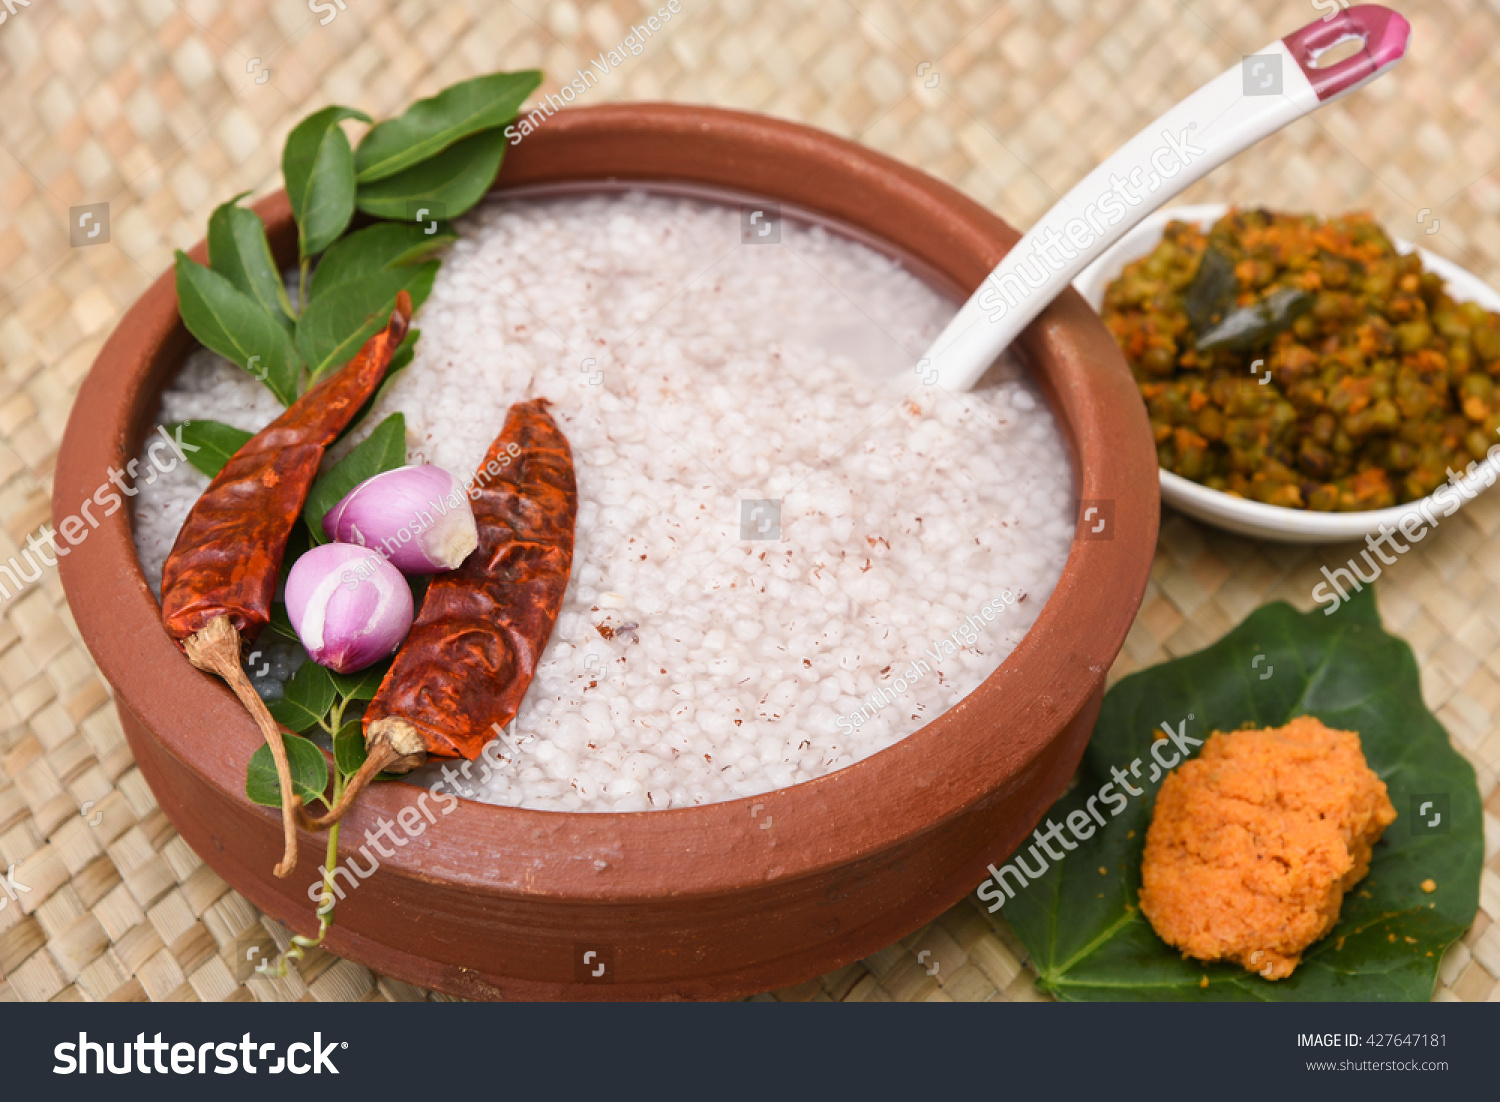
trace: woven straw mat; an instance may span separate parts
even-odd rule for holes
[[[383,117],[455,80],[490,70],[543,67],[548,89],[624,37],[656,2],[362,0],[313,6],[305,0],[37,0],[6,13],[0,32],[0,562],[49,519],[52,465],[76,389],[120,315],[181,248],[202,237],[209,210],[235,193],[279,187],[279,151],[290,126],[314,108],[337,101]],[[1213,75],[1319,14],[1310,4],[1263,0],[926,0],[681,0],[682,15],[583,98],[587,101],[666,99],[756,110],[816,125],[922,167],[1024,227],[1140,126]],[[283,941],[287,935],[217,877],[174,832],[133,763],[105,684],[80,641],[54,571],[0,608],[0,862],[32,889],[0,912],[0,1000],[417,1000],[442,998],[316,950],[287,979],[236,981],[231,954],[246,936]],[[1395,74],[1280,133],[1194,187],[1182,201],[1238,200],[1287,209],[1371,209],[1387,227],[1500,283],[1500,3],[1477,0],[1398,2],[1415,27],[1412,54]],[[1387,570],[1378,587],[1384,619],[1419,655],[1425,699],[1478,772],[1487,807],[1482,912],[1442,963],[1440,1000],[1500,999],[1500,727],[1500,551],[1488,543],[1500,524],[1500,491],[1471,505]],[[1271,546],[1229,537],[1167,512],[1145,601],[1112,676],[1208,645],[1264,601],[1284,598],[1306,609],[1319,565],[1344,561],[1345,549]],[[798,1000],[1033,1000],[1041,998],[1017,938],[969,899],[912,936],[836,973],[758,998]],[[69,207],[109,203],[109,243],[70,247]]]

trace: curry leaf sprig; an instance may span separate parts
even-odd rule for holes
[[[373,698],[390,664],[390,659],[353,674],[342,675],[306,659],[287,683],[283,697],[267,705],[274,719],[296,734],[282,736],[292,771],[293,787],[306,804],[322,803],[331,810],[367,756],[360,726],[365,703]],[[327,541],[321,526],[324,513],[357,483],[405,463],[405,423],[403,414],[395,413],[383,420],[368,437],[314,481],[304,512],[305,530],[296,534],[310,543]],[[339,823],[330,827],[318,913],[320,926],[315,937],[295,936],[280,960],[262,970],[284,976],[290,960],[302,960],[307,949],[320,946],[332,925],[335,902],[333,871],[337,864]],[[280,791],[269,747],[262,746],[250,757],[245,792],[251,801],[269,807],[280,807]],[[291,641],[298,641],[284,605],[274,604],[269,628]],[[320,730],[332,740],[334,763],[329,792],[330,773],[322,750],[304,735]],[[199,460],[207,452],[194,453],[194,460],[217,464],[203,472],[213,477],[236,446],[228,439],[218,449],[230,448],[221,458]],[[419,606],[421,594],[414,591],[414,602]]]
[[[432,254],[455,239],[449,221],[476,205],[496,178],[504,152],[503,130],[541,80],[540,71],[495,73],[464,81],[411,105],[401,116],[373,124],[356,147],[351,144],[343,124],[372,122],[364,112],[337,104],[321,109],[294,126],[283,147],[282,170],[298,233],[298,278],[295,304],[273,259],[261,219],[235,196],[213,212],[208,226],[209,265],[204,267],[177,251],[175,269],[180,312],[187,328],[202,344],[254,375],[286,406],[347,361],[390,317],[397,294],[405,289],[419,308],[430,292],[439,264]],[[390,371],[410,362],[412,347],[406,344]],[[195,422],[195,433],[223,432],[211,422]],[[356,211],[376,221],[351,231]]]
[[[295,790],[307,804],[322,803],[331,808],[364,761],[365,749],[360,727],[364,703],[372,699],[391,661],[344,676],[306,659],[287,684],[283,697],[267,705],[276,721],[296,734],[283,734]],[[305,529],[293,530],[300,547],[327,541],[321,526],[323,514],[357,483],[405,463],[405,423],[403,414],[395,413],[383,420],[368,437],[318,477],[310,491],[304,513]],[[196,467],[211,479],[252,434],[213,422],[196,421],[181,425],[184,439],[198,442],[200,450],[189,456]],[[320,946],[332,925],[335,899],[332,876],[337,863],[338,823],[331,826],[325,857],[323,889],[318,910],[320,928],[314,937],[293,936],[290,948],[276,963],[261,970],[283,976],[290,960],[302,960],[307,949]],[[269,747],[263,745],[250,757],[245,792],[254,803],[280,808],[279,782]],[[292,642],[299,641],[283,604],[274,604],[268,628]],[[321,730],[332,739],[334,766],[329,793],[330,772],[322,750],[304,734]],[[294,560],[298,552],[288,549],[287,561]],[[420,592],[414,592],[414,602],[420,605]]]
[[[314,113],[292,128],[284,146],[281,166],[298,237],[295,301],[273,256],[262,219],[235,196],[214,211],[209,222],[207,267],[177,251],[175,273],[180,315],[193,337],[262,381],[286,407],[346,363],[370,337],[386,325],[402,291],[419,308],[430,293],[440,264],[434,254],[457,238],[449,221],[479,203],[498,173],[504,150],[504,129],[541,81],[541,72],[496,73],[461,82],[412,105],[398,117],[371,125],[357,146],[351,144],[344,124],[373,121],[357,109],[333,104]],[[308,660],[299,667],[269,712],[290,734],[282,733],[294,790],[305,804],[333,808],[366,759],[360,719],[391,663],[343,676]],[[322,473],[309,491],[302,525],[293,529],[284,557],[288,563],[313,544],[323,542],[322,517],[356,483],[406,463],[404,417],[390,415],[340,461]],[[194,448],[190,461],[212,479],[252,434],[217,421],[196,420],[172,427]],[[289,963],[322,943],[333,923],[339,826],[329,828],[316,936],[295,936],[275,965],[261,970],[284,976]],[[258,805],[281,807],[280,787],[269,746],[261,746],[249,760],[245,795]],[[396,352],[381,388],[352,418],[349,431],[363,422],[399,372],[411,362],[419,330],[412,328]],[[269,628],[297,642],[284,606],[273,606]],[[333,768],[318,744],[305,736],[320,730],[332,741]],[[410,579],[419,605],[422,582]],[[366,222],[351,230],[358,212]]]
[[[363,763],[366,755],[360,720],[366,703],[373,698],[390,664],[389,660],[355,673],[343,676],[308,660],[300,667],[286,687],[284,698],[268,705],[273,715],[281,724],[302,733],[320,729],[333,741],[332,792],[328,792],[330,773],[324,753],[316,743],[301,735],[283,734],[295,790],[306,805],[321,803],[330,809]],[[307,949],[320,947],[333,923],[339,824],[335,823],[329,828],[318,911],[319,929],[315,936],[294,935],[288,948],[274,964],[265,964],[259,971],[284,977],[290,961],[303,959]],[[281,800],[275,765],[268,747],[262,745],[250,759],[245,788],[248,799],[263,806],[280,808]]]

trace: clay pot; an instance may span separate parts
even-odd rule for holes
[[[1155,454],[1142,404],[1120,353],[1098,318],[1071,289],[1024,333],[1021,349],[1066,434],[1080,500],[1101,505],[1109,526],[1098,535],[1081,529],[1054,593],[1032,629],[995,674],[958,705],[898,744],[827,777],[761,796],[691,809],[621,814],[572,814],[506,809],[467,801],[400,849],[339,905],[327,948],[380,972],[459,996],[478,998],[726,998],[799,982],[890,945],[953,905],[1026,836],[1072,775],[1100,706],[1104,679],[1141,602],[1156,539],[1159,502]],[[1019,235],[949,186],[860,146],[798,125],[749,114],[674,105],[632,104],[563,111],[508,153],[496,189],[625,180],[739,190],[818,216],[874,240],[953,293],[969,293]],[[303,834],[297,872],[286,882],[271,875],[281,850],[279,817],[243,797],[245,764],[261,740],[246,713],[224,685],[193,668],[164,632],[121,509],[61,561],[62,580],[82,635],[111,686],[132,751],[168,818],[213,869],[260,908],[302,934],[317,927],[307,889],[318,877],[325,837]],[[127,312],[83,384],[58,458],[53,515],[68,516],[140,447],[162,392],[189,349],[169,270]],[[368,790],[344,825],[344,840],[356,840],[417,798],[416,788],[397,783]],[[284,192],[257,204],[280,264],[294,260],[294,232]]]

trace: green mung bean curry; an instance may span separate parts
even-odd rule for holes
[[[1416,254],[1401,254],[1368,213],[1354,213],[1334,218],[1233,209],[1205,232],[1192,223],[1173,221],[1152,253],[1128,265],[1106,291],[1101,316],[1122,347],[1145,401],[1162,468],[1217,490],[1273,505],[1322,511],[1362,511],[1418,500],[1486,454],[1500,427],[1496,380],[1500,375],[1500,314],[1453,300]]]

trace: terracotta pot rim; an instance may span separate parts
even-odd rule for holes
[[[1096,693],[1134,618],[1154,554],[1158,481],[1143,409],[1117,348],[1093,312],[1070,289],[1027,330],[1020,342],[1072,448],[1077,498],[1113,502],[1116,539],[1075,540],[1054,592],[1027,635],[996,672],[960,703],[892,746],[827,776],[766,794],[690,808],[643,812],[577,813],[523,810],[466,802],[441,820],[440,842],[399,852],[383,866],[401,875],[514,895],[605,902],[663,895],[682,900],[812,876],[889,849],[987,801],[1002,781],[1015,776]],[[120,701],[178,758],[211,780],[225,799],[243,805],[243,763],[260,742],[256,730],[225,688],[193,669],[167,638],[134,550],[127,509],[118,511],[61,561],[62,580],[81,632]],[[1018,236],[986,210],[930,177],[855,144],[796,124],[738,112],[665,104],[626,104],[564,110],[510,153],[495,192],[569,171],[554,164],[603,131],[667,129],[713,148],[771,148],[878,192],[874,200],[941,218],[960,242],[968,234],[996,259]],[[59,456],[53,503],[55,519],[74,513],[108,466],[121,467],[135,452],[169,373],[157,363],[187,346],[169,269],[124,316],[82,387]],[[381,786],[369,792],[348,822],[351,839],[412,801],[411,787]],[[255,204],[275,238],[284,238],[289,211],[282,191]],[[829,193],[822,214],[841,221],[866,198]],[[775,841],[747,828],[757,803],[777,820]],[[704,181],[642,170],[571,178]],[[206,758],[202,730],[213,729],[218,748]],[[582,876],[590,861],[610,874]],[[93,431],[101,415],[114,431]],[[189,254],[205,260],[202,241]]]

